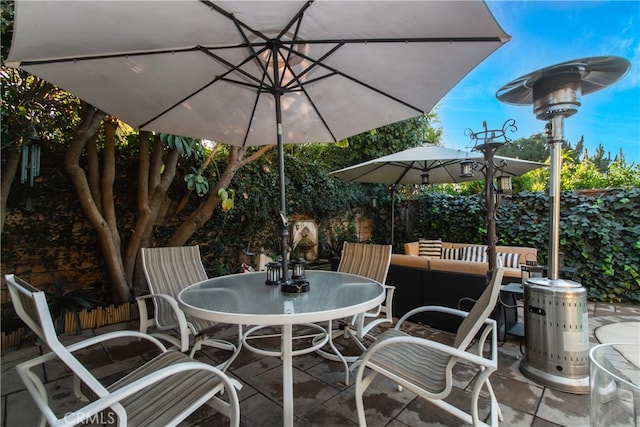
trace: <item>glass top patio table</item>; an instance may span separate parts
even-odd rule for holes
[[[373,309],[384,301],[385,291],[380,283],[364,277],[343,273],[324,271],[307,271],[306,278],[310,285],[309,291],[301,293],[286,293],[281,291],[279,285],[266,285],[266,272],[243,273],[213,278],[192,285],[182,290],[178,296],[179,305],[189,315],[203,319],[219,322],[246,325],[280,325],[282,333],[283,405],[283,426],[288,427],[293,426],[294,414],[293,410],[292,325],[325,321],[351,316]]]
[[[279,285],[265,285],[266,272],[244,273],[218,277],[194,284],[181,291],[178,298],[182,309],[194,317],[225,323],[274,325],[293,324],[324,321],[349,316],[366,311],[379,305],[384,299],[384,289],[379,283],[367,278],[351,274],[323,271],[307,271],[306,275],[310,285],[310,291],[301,293],[286,293],[281,291]]]

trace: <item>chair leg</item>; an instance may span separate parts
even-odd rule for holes
[[[489,379],[487,379],[486,384],[488,391],[490,395],[491,409],[491,416],[492,418],[497,415],[497,418],[501,421],[505,420],[504,419],[504,418],[499,405],[493,389]],[[493,421],[492,424],[493,426]]]
[[[366,390],[377,375],[378,374],[376,371],[372,371],[364,378],[364,372],[365,366],[361,365],[358,370],[356,377],[355,386],[355,394],[356,406],[358,418],[358,423],[360,427],[366,427],[367,423],[366,422],[365,412],[363,400],[363,395]]]

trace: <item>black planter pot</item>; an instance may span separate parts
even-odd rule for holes
[[[337,256],[333,256],[335,257],[331,257],[329,260],[331,271],[337,271],[338,267],[340,263],[341,258]]]

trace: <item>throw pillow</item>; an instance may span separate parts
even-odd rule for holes
[[[441,239],[434,240],[420,239],[419,242],[419,256],[423,256],[433,258],[441,258],[442,243]]]
[[[504,253],[498,252],[497,254],[502,263],[502,266],[506,268],[520,268],[520,254],[516,253]]]
[[[466,246],[462,248],[461,258],[463,261],[480,262],[487,262],[487,246]]]
[[[441,257],[443,259],[455,260],[459,260],[460,258],[460,248],[442,248],[442,252]]]

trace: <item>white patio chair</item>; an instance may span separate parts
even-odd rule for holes
[[[383,332],[357,362],[358,370],[356,375],[355,394],[359,425],[366,426],[365,411],[363,401],[363,394],[378,374],[385,376],[397,384],[425,399],[468,423],[475,425],[488,425],[478,419],[478,399],[483,385],[487,388],[491,404],[490,424],[495,427],[502,417],[497,400],[489,381],[489,377],[497,368],[498,361],[497,344],[497,322],[489,317],[496,304],[503,275],[503,267],[498,267],[494,272],[486,289],[469,312],[462,311],[446,307],[432,306],[420,307],[410,311],[401,318],[393,329]],[[457,315],[464,318],[457,331],[453,346],[448,345],[422,338],[413,337],[399,330],[402,323],[413,315],[425,311],[436,311]],[[469,413],[444,400],[452,391],[453,369],[458,362],[478,368],[478,374],[473,383]],[[478,355],[466,350],[479,332]],[[484,342],[490,335],[490,354],[488,358],[483,357]],[[367,368],[369,373],[365,376]]]
[[[232,426],[239,426],[240,419],[238,398],[236,388],[241,388],[240,384],[215,367],[196,361],[184,354],[173,350],[168,350],[155,338],[137,331],[124,330],[100,335],[65,347],[58,339],[44,293],[11,273],[5,276],[16,313],[50,349],[48,353],[17,365],[16,370],[42,414],[41,425],[62,426],[72,426],[86,421],[93,422],[101,420],[119,425],[150,426],[172,426],[178,424],[203,405],[207,404],[228,417]],[[75,351],[113,339],[131,337],[150,342],[158,348],[160,354],[113,384],[105,387],[74,355]],[[42,364],[58,359],[74,374],[74,392],[81,402],[72,409],[65,406],[64,413],[50,406],[46,388],[41,379]],[[223,390],[225,399],[221,398]]]
[[[138,306],[140,315],[140,332],[147,333],[167,341],[179,348],[181,352],[186,352],[190,347],[190,336],[194,335],[194,342],[190,354],[191,358],[204,345],[229,351],[232,355],[217,367],[225,371],[237,356],[241,348],[242,327],[238,325],[238,346],[227,341],[213,338],[209,334],[216,323],[187,316],[179,307],[177,300],[178,293],[189,285],[208,279],[206,272],[202,263],[198,245],[194,246],[147,248],[141,248],[142,267],[149,287],[150,294],[137,297]],[[150,298],[154,304],[153,318],[147,310],[147,302]],[[149,332],[149,328],[156,329]],[[174,335],[177,329],[178,336]]]
[[[333,353],[321,349],[317,352],[327,359],[342,362],[345,366],[345,383],[349,385],[349,371],[348,364],[358,359],[359,355],[344,356],[336,347],[332,340],[342,335],[347,339],[352,339],[360,350],[364,351],[367,347],[364,342],[365,338],[374,339],[369,333],[377,326],[384,323],[393,324],[392,309],[392,303],[395,287],[385,284],[391,258],[392,245],[382,245],[344,242],[340,263],[337,270],[339,272],[353,274],[373,279],[383,285],[386,290],[386,300],[374,310],[358,314],[349,320],[341,321],[342,328],[330,334],[330,343]],[[332,331],[332,322],[329,321],[329,331]]]

